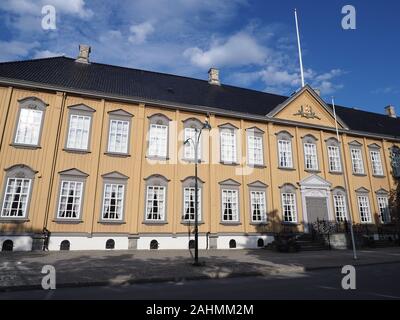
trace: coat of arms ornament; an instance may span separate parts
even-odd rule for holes
[[[312,106],[308,105],[304,106],[303,105],[299,108],[301,109],[296,113],[293,115],[299,115],[308,119],[316,119],[321,120],[320,117],[318,117],[314,111],[313,112]]]

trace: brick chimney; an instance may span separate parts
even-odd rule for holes
[[[390,105],[386,107],[385,106],[385,110],[387,115],[388,116],[392,118],[397,118],[396,114],[395,107],[391,105]]]
[[[91,51],[91,47],[88,45],[80,44],[79,47],[79,54],[75,62],[84,63],[89,63],[89,56]]]
[[[219,70],[215,68],[210,68],[208,72],[208,82],[213,85],[220,85],[219,74]]]

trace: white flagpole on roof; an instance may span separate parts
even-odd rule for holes
[[[305,86],[304,75],[302,58],[302,54],[300,38],[299,28],[298,23],[297,11],[296,8],[294,12],[295,14],[295,19],[297,36],[298,48],[299,54],[300,70],[301,74],[301,78],[302,88]]]

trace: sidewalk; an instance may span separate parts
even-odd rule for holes
[[[357,265],[365,265],[400,262],[400,248],[362,250],[358,252],[359,257],[357,261],[352,260],[352,251],[328,251],[289,253],[278,253],[267,250],[211,250],[199,252],[200,261],[205,262],[205,266],[197,267],[192,266],[193,260],[189,251],[170,250],[166,251],[86,251],[52,252],[24,252],[0,253],[0,291],[9,290],[17,290],[41,288],[42,277],[41,270],[44,265],[53,265],[56,269],[56,282],[58,287],[109,285],[118,285],[143,282],[172,281],[263,275],[286,275],[306,272],[312,270],[327,268],[340,268],[346,264]]]

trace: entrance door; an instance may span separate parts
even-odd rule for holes
[[[327,199],[324,197],[306,197],[306,203],[307,211],[308,223],[311,224],[317,221],[317,220],[321,221],[322,220],[329,220],[328,210],[327,203]]]

